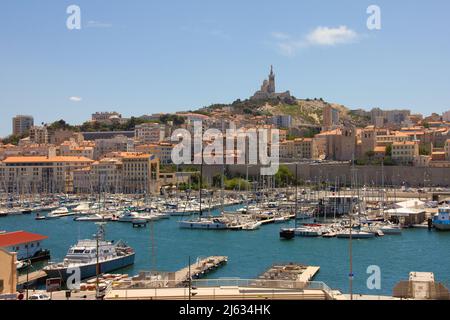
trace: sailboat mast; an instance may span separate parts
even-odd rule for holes
[[[99,231],[97,231],[96,242],[96,294],[98,299],[99,293],[99,274],[100,270],[99,259]]]
[[[297,224],[298,206],[298,163],[296,163],[295,166],[295,173],[296,171],[295,178],[295,213],[294,222],[295,228],[297,228]]]
[[[200,168],[200,172],[199,189],[199,221],[201,220],[202,214],[202,189],[203,171],[203,154],[202,156],[202,160]]]

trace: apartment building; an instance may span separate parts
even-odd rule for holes
[[[141,193],[155,193],[158,191],[159,163],[158,159],[154,155],[138,153],[121,153],[120,155],[123,165],[122,174],[123,188],[123,192],[128,194]]]
[[[157,123],[146,123],[135,126],[135,137],[138,142],[145,144],[151,144],[158,143],[164,140],[165,134],[165,126],[161,124]]]
[[[415,159],[419,156],[419,141],[405,141],[403,142],[394,142],[392,145],[392,159],[396,162],[402,164],[409,164],[413,163]]]
[[[272,117],[271,118],[271,123],[277,127],[278,128],[291,128],[292,126],[292,116],[288,115],[277,115]]]
[[[16,115],[12,120],[12,134],[15,135],[22,135],[28,132],[30,128],[34,125],[34,119],[32,116],[26,115]]]
[[[28,144],[20,146],[13,145],[9,144],[10,145],[6,145],[0,146],[0,160],[4,160],[8,157],[17,156],[49,156],[49,145],[45,144]]]
[[[90,159],[83,157],[57,156],[48,157],[44,156],[19,156],[17,157],[9,157],[2,161],[0,167],[0,189],[10,193],[14,192],[26,194],[31,193],[56,193],[63,192],[68,193],[73,192],[73,171],[88,167],[94,162]]]
[[[93,162],[89,167],[78,170],[74,172],[74,191],[77,193],[108,192],[113,193],[138,194],[155,193],[159,192],[159,161],[154,155],[136,152],[114,152],[109,154],[104,158],[98,161]]]
[[[94,148],[95,144],[90,142],[86,142],[80,145],[81,144],[76,143],[73,141],[67,141],[63,143],[57,148],[58,150],[58,155],[62,156],[85,157],[93,160],[94,158]]]
[[[160,161],[160,164],[164,165],[171,164],[172,162],[172,151],[174,147],[174,144],[162,142],[158,144],[149,144],[139,145],[135,147],[135,152],[138,152],[152,154],[156,156]]]
[[[413,137],[405,133],[399,132],[394,132],[393,134],[381,135],[377,135],[376,138],[376,145],[379,146],[386,146],[391,145],[394,143],[398,143],[402,142],[411,141]]]
[[[106,122],[115,119],[121,119],[122,117],[122,115],[116,112],[97,112],[91,115],[93,116],[91,117],[92,121],[102,122]]]
[[[297,160],[306,159],[318,159],[319,154],[315,139],[311,138],[299,138],[292,140],[288,140],[282,141],[279,145],[279,152],[280,158],[285,159],[293,159]]]
[[[122,163],[121,159],[115,158],[105,158],[98,161],[93,162],[91,166],[86,168],[81,169],[74,172],[74,192],[87,194],[95,192],[121,193],[123,185],[122,182]]]
[[[328,131],[334,129],[339,123],[339,114],[340,116],[339,110],[329,105],[328,105],[324,107],[323,112],[323,124],[322,131]]]
[[[112,152],[132,152],[134,149],[134,141],[133,139],[123,135],[118,135],[112,138],[102,139],[95,139],[94,155],[94,159],[99,159],[105,155]]]
[[[46,126],[32,126],[29,130],[30,137],[30,141],[37,144],[46,144],[49,142],[49,138],[48,131]]]
[[[382,127],[386,125],[399,125],[403,122],[408,119],[411,114],[410,110],[382,110],[378,108],[375,108],[370,111],[372,123],[374,125],[377,127]]]

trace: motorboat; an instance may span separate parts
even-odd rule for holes
[[[350,235],[353,240],[354,239],[363,239],[374,238],[375,236],[375,234],[371,232],[367,232],[358,230],[352,230],[351,234],[350,234],[350,230],[345,230],[343,231],[337,232],[336,235],[337,238],[350,238]]]
[[[400,226],[396,225],[392,225],[390,224],[391,225],[387,225],[380,227],[380,229],[384,234],[389,235],[398,235],[402,234],[402,229]]]
[[[242,226],[242,230],[244,230],[251,231],[259,229],[262,224],[263,223],[258,221],[256,222],[251,222],[247,223]]]
[[[434,226],[436,230],[445,231],[450,231],[450,207],[446,206],[448,207],[442,207],[438,209],[438,213],[433,217],[433,226]]]
[[[202,219],[180,221],[178,222],[180,227],[180,228],[197,229],[216,230],[223,229],[227,229],[228,227],[227,223],[217,218],[200,218]]]
[[[107,216],[99,214],[93,214],[95,215],[90,215],[82,216],[74,218],[74,221],[85,222],[96,222],[109,221],[113,218],[111,216]]]
[[[79,213],[88,212],[90,209],[89,203],[85,202],[83,202],[76,206],[73,210],[73,212]]]
[[[72,215],[74,215],[74,213],[70,213],[67,207],[62,207],[52,211],[48,214],[46,218],[49,219],[53,219],[57,218],[66,217]]]
[[[59,278],[65,281],[73,272],[75,268],[79,271],[80,278],[84,279],[96,276],[96,275],[110,272],[134,264],[135,255],[135,251],[130,247],[121,241],[115,242],[105,240],[103,224],[101,225],[94,239],[81,240],[75,245],[70,247],[63,261],[59,263],[54,263],[47,266],[43,269],[49,278]]]
[[[142,215],[136,212],[128,211],[130,210],[125,210],[120,216],[119,214],[117,221],[120,222],[130,223],[137,219],[142,219]]]

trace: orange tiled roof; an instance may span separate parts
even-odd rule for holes
[[[413,145],[417,144],[416,142],[412,141],[402,141],[400,142],[394,142],[393,145]]]
[[[126,159],[147,159],[152,156],[151,155],[151,154],[135,152],[122,152],[118,154],[123,158]]]
[[[91,163],[94,161],[85,157],[67,156],[57,156],[53,157],[39,156],[17,156],[15,157],[9,157],[4,160],[3,163],[42,163],[65,162],[87,162]]]

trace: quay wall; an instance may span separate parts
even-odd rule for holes
[[[446,187],[450,186],[450,168],[431,168],[404,166],[372,166],[354,166],[355,170],[354,175],[358,181],[358,185],[377,186],[381,186],[383,182],[382,175],[384,171],[384,185],[388,186],[390,185],[399,186],[403,184],[418,187],[429,187],[433,186]],[[314,183],[326,181],[333,185],[338,178],[340,184],[350,185],[352,178],[352,166],[348,163],[334,163],[330,164],[324,163],[298,163],[298,175],[300,180]],[[240,176],[245,177],[247,172],[247,165],[230,165],[226,167],[226,173],[232,176]],[[206,179],[210,180],[216,175],[222,172],[222,165],[204,165],[203,172]],[[260,165],[252,165],[248,167],[248,176],[254,178],[258,178],[260,174]],[[291,172],[295,174],[295,163],[282,164],[287,166]]]

